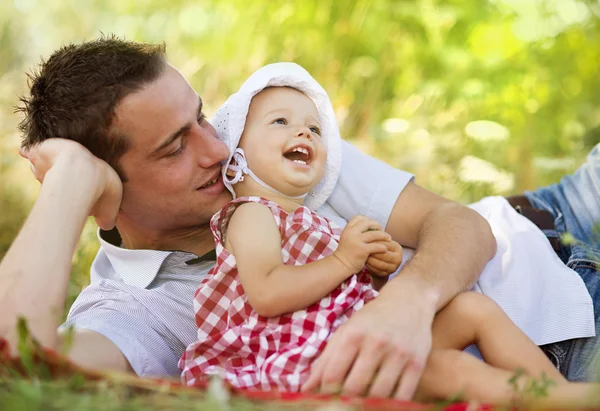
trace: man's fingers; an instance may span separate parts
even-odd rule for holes
[[[311,367],[309,376],[306,382],[302,385],[301,390],[303,392],[317,392],[320,387],[321,382],[326,363],[325,358],[321,355],[314,361]]]
[[[399,382],[398,387],[394,396],[395,399],[408,401],[412,399],[418,386],[424,367],[425,366],[414,360],[409,360],[407,363]]]
[[[369,341],[368,344],[365,344],[346,379],[342,389],[342,394],[353,396],[358,396],[366,394],[369,388],[370,383],[375,376],[377,370],[382,362],[385,352],[386,341],[378,340],[380,341]]]
[[[345,379],[352,366],[361,346],[362,336],[355,334],[344,333],[345,330],[339,330],[343,333],[337,335],[338,339],[334,341],[332,338],[321,356],[327,363],[325,364],[320,383],[320,392],[327,394],[335,394],[341,391]]]
[[[402,353],[395,353],[391,355],[388,355],[382,363],[378,372],[369,389],[368,396],[374,397],[389,398],[394,394],[401,374],[406,362],[406,356]]]

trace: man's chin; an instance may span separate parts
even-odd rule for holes
[[[219,211],[228,203],[233,199],[231,194],[228,190],[224,190],[224,191],[210,206],[210,210],[212,211],[212,215]]]

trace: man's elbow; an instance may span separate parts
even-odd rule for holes
[[[113,341],[101,334],[94,331],[82,329],[75,329],[70,333],[64,329],[59,335],[59,346],[61,350],[65,350],[68,357],[72,362],[79,366],[90,369],[100,371],[100,370],[134,373],[133,369],[128,360]],[[67,346],[70,349],[66,350]]]
[[[474,231],[477,235],[476,241],[480,244],[481,250],[488,258],[489,261],[496,255],[497,249],[497,244],[496,239],[488,222],[488,221],[475,211],[468,207],[462,207],[474,227]]]

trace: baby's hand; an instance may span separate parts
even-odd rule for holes
[[[391,236],[383,230],[378,222],[367,217],[359,215],[350,220],[342,232],[339,244],[334,254],[348,269],[350,273],[356,273],[360,271],[371,254],[385,254],[387,251],[387,242],[391,241]]]
[[[402,262],[402,247],[396,242],[392,240],[385,242],[387,249],[384,253],[379,253],[370,255],[366,262],[366,267],[372,275],[380,277],[386,277],[395,272]]]

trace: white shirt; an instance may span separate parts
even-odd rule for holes
[[[485,294],[498,303],[517,326],[522,330],[538,345],[542,345],[567,339],[595,336],[595,325],[592,299],[581,277],[563,263],[552,248],[545,235],[531,221],[514,210],[504,197],[489,197],[469,206],[485,218],[490,225],[497,242],[497,252],[493,259],[488,262],[476,284],[474,290]]]
[[[186,346],[197,339],[192,300],[199,283],[214,264],[210,260],[191,265],[185,262],[197,258],[194,254],[176,251],[128,250],[120,248],[106,241],[99,235],[101,247],[91,267],[91,283],[79,296],[72,306],[65,324],[100,333],[112,341],[123,353],[136,373],[141,376],[179,376],[178,361]],[[513,258],[518,255],[512,247],[519,238],[518,233],[505,230],[512,225],[503,223],[503,213],[512,218],[520,215],[497,201],[484,202],[472,207],[489,220],[499,244],[499,254],[489,263],[475,289],[495,299],[519,326],[538,344],[593,335],[593,314],[586,303],[591,299],[577,274],[567,269],[557,258],[546,266],[547,274],[537,278],[539,271],[530,271],[526,281],[521,281],[522,273],[532,268]],[[342,146],[342,169],[334,191],[326,203],[317,211],[342,227],[357,213],[372,217],[385,227],[398,197],[413,176],[362,153],[345,141]],[[542,233],[521,221],[523,229],[529,232],[527,250],[538,250],[549,246]],[[545,310],[549,308],[552,315],[546,316]]]

